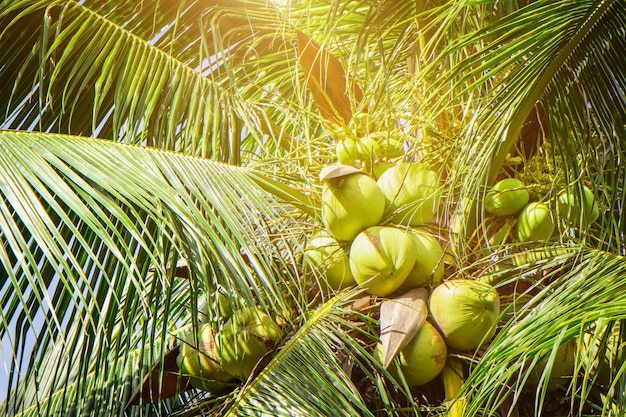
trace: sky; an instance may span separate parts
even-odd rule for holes
[[[6,333],[4,333],[0,342],[0,359],[3,363],[0,367],[0,404],[7,398],[9,379],[9,375],[18,355],[21,356],[22,363],[28,363],[36,340],[36,332],[43,328],[44,322],[44,315],[41,311],[32,319],[32,326],[23,338],[17,339],[18,330],[27,325],[24,324],[20,325],[18,321],[19,314],[13,314]],[[16,295],[11,286],[11,282],[7,279],[0,289],[0,294],[6,294],[12,291],[15,297]],[[8,315],[4,305],[0,318],[0,322],[4,322]],[[19,371],[23,374],[23,369]],[[16,380],[11,383],[15,384]],[[5,327],[3,323],[2,327]]]

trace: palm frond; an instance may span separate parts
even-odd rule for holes
[[[237,14],[227,14],[227,6],[192,4],[188,6],[157,2],[145,2],[138,6],[127,3],[115,6],[100,2],[69,2],[24,0],[7,2],[0,7],[0,21],[4,30],[0,33],[3,66],[0,75],[8,88],[2,90],[1,100],[4,104],[0,126],[7,128],[54,132],[113,139],[126,142],[160,147],[238,164],[243,151],[254,154],[260,151],[262,135],[280,136],[264,113],[268,107],[258,102],[253,104],[249,97],[258,97],[266,86],[255,82],[254,90],[233,84],[235,69],[234,56],[264,34],[260,27],[250,28],[248,12],[255,7],[244,3],[231,5],[246,6]],[[240,24],[246,23],[239,37],[218,43],[224,25]],[[277,46],[273,61],[284,62],[289,50]],[[273,36],[279,23],[274,17],[274,27],[264,33]],[[235,44],[239,49],[228,52]],[[282,46],[284,41],[278,38],[277,43]]]
[[[4,317],[0,332],[3,339],[12,334],[10,358],[12,379],[8,388],[19,386],[19,390],[10,392],[3,408],[12,414],[30,408],[45,413],[70,407],[87,410],[100,394],[109,397],[111,410],[120,408],[127,399],[129,372],[153,365],[173,343],[175,329],[197,317],[197,299],[213,295],[221,287],[233,295],[234,304],[257,304],[270,311],[296,311],[306,305],[296,272],[297,261],[291,248],[296,248],[303,233],[290,215],[256,185],[245,170],[172,153],[90,139],[48,134],[1,132],[2,247],[0,257],[3,267],[2,305]],[[178,257],[187,258],[191,279],[180,280],[172,275]],[[41,402],[60,389],[53,402]],[[72,383],[76,390],[63,388]]]
[[[578,348],[576,375],[567,392],[547,393],[547,370],[538,385],[525,383],[546,359],[549,369],[561,344],[573,340],[583,347],[590,335],[606,346],[609,331],[624,336],[623,240],[624,170],[622,162],[626,119],[625,0],[366,2],[296,0],[285,6],[242,0],[211,2],[78,2],[11,0],[0,5],[0,76],[11,88],[0,89],[0,127],[96,136],[185,152],[188,156],[110,142],[44,133],[0,132],[0,260],[2,264],[0,334],[12,374],[3,409],[7,414],[50,415],[76,411],[94,415],[103,410],[119,414],[139,377],[153,365],[201,313],[200,300],[227,289],[236,305],[254,305],[285,318],[292,332],[256,377],[224,399],[199,395],[186,407],[187,395],[129,411],[128,415],[170,413],[199,416],[209,410],[229,415],[405,415],[445,413],[445,404],[419,406],[422,391],[406,387],[379,368],[370,354],[377,337],[376,319],[363,314],[352,322],[346,295],[316,305],[298,274],[302,238],[317,226],[317,172],[333,159],[335,132],[325,128],[306,86],[306,75],[297,64],[296,29],[301,31],[339,59],[366,94],[362,105],[352,96],[353,111],[369,111],[381,131],[401,135],[411,159],[439,166],[449,179],[438,227],[442,234],[453,227],[452,214],[461,214],[468,228],[457,233],[448,279],[466,275],[496,281],[506,306],[497,338],[475,356],[456,354],[471,371],[461,394],[468,398],[468,415],[544,414],[551,412],[550,401],[557,397],[571,415],[620,415],[625,413],[625,365],[613,367],[608,386],[601,385],[593,368],[600,356]],[[535,260],[521,243],[477,250],[472,239],[505,222],[490,224],[480,204],[487,185],[500,175],[516,175],[532,185],[533,197],[555,208],[556,195],[566,187],[580,194],[582,184],[593,188],[601,210],[600,220],[590,225],[560,224],[553,240],[535,249],[547,255]],[[189,263],[190,279],[176,278],[172,268],[181,257]],[[248,168],[222,165],[189,156],[205,156]]]

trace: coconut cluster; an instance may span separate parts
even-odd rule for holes
[[[599,218],[600,211],[593,191],[585,185],[573,186],[560,190],[554,201],[532,201],[532,196],[526,184],[515,178],[505,178],[496,183],[486,194],[483,202],[486,212],[496,217],[513,216],[515,228],[514,238],[523,250],[529,246],[552,241],[554,232],[559,224],[566,230],[584,230]],[[576,340],[571,340],[561,345],[555,352],[546,352],[529,373],[526,384],[536,386],[545,375],[545,388],[549,391],[567,388],[567,384],[575,372],[576,353],[578,348]],[[586,335],[583,351],[596,358],[588,372],[601,384],[607,382],[604,366],[614,360],[610,346],[613,335],[609,338],[609,349],[600,353],[596,352],[597,342],[603,336],[600,331],[600,338],[595,338],[593,332]],[[514,261],[516,264],[527,263],[543,255],[524,251],[515,255]],[[544,252],[550,254],[558,254],[560,249]],[[550,361],[550,373],[545,372]]]
[[[310,239],[304,254],[307,266],[325,274],[325,285],[335,291],[356,285],[373,296],[391,298],[396,294],[418,288],[433,289],[428,299],[429,320],[420,322],[414,334],[397,354],[398,369],[409,386],[426,384],[438,376],[445,366],[448,350],[469,351],[477,349],[493,337],[500,312],[498,293],[492,286],[472,280],[458,279],[441,282],[444,276],[444,252],[438,239],[427,231],[425,224],[436,218],[441,194],[439,174],[421,163],[396,162],[376,178],[353,166],[341,164],[324,168],[319,176],[322,183],[321,222],[324,227]],[[374,354],[382,359],[383,346],[379,344]]]
[[[251,374],[261,359],[268,353],[271,346],[282,338],[282,330],[274,320],[264,312],[256,308],[243,308],[232,313],[223,326],[217,332],[212,323],[205,323],[188,333],[186,337],[181,342],[176,362],[181,375],[188,378],[191,385],[198,389],[215,393],[219,393],[229,389],[241,381],[245,381]]]
[[[421,323],[414,336],[410,338],[397,355],[397,367],[390,372],[397,378],[397,373],[401,372],[408,386],[421,386],[433,380],[444,370],[449,351],[472,352],[483,346],[494,337],[500,313],[500,301],[498,293],[491,285],[470,279],[454,279],[443,282],[434,288],[428,299],[429,319]],[[376,347],[374,356],[383,364],[383,347],[380,342]]]
[[[372,166],[372,172],[376,178],[394,164],[391,161],[404,155],[403,142],[401,137],[395,137],[387,131],[381,132],[376,130],[376,124],[373,118],[368,113],[357,113],[350,121],[348,125],[336,133],[341,139],[337,141],[335,147],[336,157],[340,164],[352,166],[356,164],[364,166]]]
[[[444,270],[442,249],[439,241],[425,230],[418,228],[436,216],[440,195],[439,177],[437,173],[418,163],[400,162],[386,170],[377,180],[360,169],[343,164],[330,166],[323,169],[320,176],[322,182],[321,219],[324,229],[311,238],[304,254],[307,265],[324,273],[327,285],[336,291],[356,284],[372,295],[387,296],[401,288],[406,289],[437,284],[442,279]]]
[[[419,288],[424,294],[426,320],[420,320],[402,343],[392,353],[384,354],[386,347],[379,343],[373,353],[383,364],[396,363],[389,372],[413,387],[426,384],[441,375],[451,351],[473,353],[485,346],[495,335],[500,314],[499,294],[491,284],[471,279],[445,279],[444,252],[439,240],[425,225],[436,221],[442,192],[439,173],[420,163],[384,160],[384,170],[364,170],[356,167],[367,166],[367,159],[380,161],[380,152],[394,155],[396,145],[392,141],[383,147],[380,140],[372,135],[362,135],[352,143],[347,139],[337,145],[337,156],[341,164],[325,167],[320,174],[321,188],[320,229],[309,238],[303,254],[305,274],[323,275],[323,290],[329,292],[356,287],[373,296],[391,299]],[[254,308],[234,310],[224,295],[218,301],[218,312],[228,320],[222,327],[211,323],[201,323],[181,341],[177,362],[179,370],[198,389],[219,393],[249,378],[262,359],[283,336],[280,326],[264,312]],[[506,178],[489,189],[483,201],[486,212],[497,217],[512,216],[518,243],[530,244],[549,241],[559,220],[569,228],[590,224],[600,216],[592,190],[586,187],[561,192],[552,207],[547,203],[533,200],[527,186],[517,178]],[[571,348],[563,347],[563,366],[554,370],[550,382],[571,370]],[[559,355],[555,363],[561,364]]]
[[[557,198],[557,216],[547,203],[536,201],[530,202],[530,194],[526,185],[517,178],[505,178],[496,183],[486,194],[483,203],[486,211],[495,216],[517,216],[516,227],[516,237],[518,242],[526,244],[540,243],[549,241],[555,231],[557,219],[561,220],[565,227],[586,227],[598,219],[599,215],[599,209],[593,193],[588,187],[582,186],[579,192],[571,188],[562,191]]]

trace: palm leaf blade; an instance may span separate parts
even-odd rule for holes
[[[244,171],[174,154],[104,142],[62,136],[3,132],[0,136],[7,146],[2,147],[7,160],[22,161],[19,169],[14,166],[2,187],[4,222],[13,222],[16,226],[3,228],[2,242],[24,242],[7,246],[2,259],[11,285],[19,287],[26,281],[41,294],[36,309],[25,314],[30,301],[2,300],[13,305],[8,320],[28,321],[33,329],[41,329],[24,381],[24,387],[38,387],[37,391],[11,393],[6,406],[18,410],[38,402],[75,379],[77,391],[64,393],[54,407],[75,404],[78,409],[90,405],[91,392],[104,388],[113,393],[123,381],[116,372],[130,367],[124,353],[142,340],[145,344],[138,365],[150,366],[175,339],[168,336],[170,323],[189,321],[189,304],[195,302],[197,290],[189,292],[186,279],[170,286],[174,270],[169,268],[182,252],[188,257],[196,287],[209,289],[222,284],[249,302],[255,298],[284,309],[298,305],[300,298],[285,299],[276,282],[276,267],[281,269],[282,285],[298,285],[296,281],[289,282],[283,270],[286,265],[268,263],[255,247],[261,246],[264,252],[279,250],[284,241],[273,242],[270,234],[260,234],[267,222],[275,227],[287,224],[285,214],[258,191]],[[14,342],[16,359],[12,365],[16,370],[29,352],[20,351],[28,340],[19,335]],[[64,353],[65,349],[86,354],[97,362],[83,361],[73,362]],[[10,259],[30,259],[30,264],[44,263],[37,272]],[[150,264],[158,267],[152,281],[144,281]],[[111,374],[92,373],[100,366],[110,365]],[[162,348],[148,347],[160,338]],[[37,373],[52,366],[50,373]],[[61,216],[41,215],[58,212]],[[24,222],[20,228],[14,219]],[[65,329],[66,320],[73,324]],[[112,409],[124,404],[111,404]],[[29,157],[21,155],[27,149]]]

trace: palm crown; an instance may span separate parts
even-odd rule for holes
[[[359,136],[358,118],[365,114],[373,137],[396,138],[403,146],[402,155],[383,162],[421,161],[442,175],[438,218],[426,227],[445,244],[446,279],[479,279],[498,288],[503,306],[495,339],[478,351],[450,354],[466,373],[453,394],[465,415],[568,413],[576,415],[621,415],[626,412],[623,335],[626,306],[623,206],[626,91],[626,5],[624,0],[367,2],[301,1],[279,4],[248,0],[217,2],[145,2],[12,0],[0,4],[0,179],[1,345],[8,379],[2,409],[7,415],[178,414],[199,415],[210,410],[221,415],[323,415],[452,414],[460,410],[446,402],[440,379],[417,390],[379,365],[373,350],[379,337],[378,300],[366,298],[357,288],[328,292],[322,273],[301,268],[307,238],[320,229],[321,168],[336,162],[336,143]],[[220,398],[171,383],[171,351],[203,321],[225,325],[217,303],[219,293],[227,294],[231,309],[255,305],[280,323],[285,334],[248,380]],[[515,243],[515,219],[490,217],[480,201],[496,180],[513,175],[529,185],[532,198],[556,209],[562,189],[580,197],[586,185],[598,201],[598,220],[558,225],[552,239],[532,246]],[[554,367],[560,345],[577,344],[574,376],[557,392],[549,390],[549,370],[529,389],[523,387],[537,369]],[[146,375],[154,375],[155,393],[177,394],[165,399],[142,397],[152,404],[126,407]],[[607,381],[601,384],[593,370],[604,350],[611,354]],[[364,159],[359,167],[375,176],[376,161]],[[590,336],[600,349],[584,349]]]

